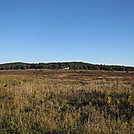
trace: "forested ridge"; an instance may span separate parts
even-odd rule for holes
[[[113,65],[99,65],[87,63],[81,62],[59,62],[55,63],[57,62],[51,63],[30,63],[14,62],[16,63],[12,63],[0,64],[0,70],[8,70],[29,69],[63,69],[67,67],[69,67],[69,69],[78,70],[100,70],[115,71],[134,71],[134,67],[125,66]]]

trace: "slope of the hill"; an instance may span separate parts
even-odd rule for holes
[[[16,63],[12,63],[0,64],[0,70],[8,70],[23,69],[63,69],[67,68],[65,69],[81,70],[100,70],[115,71],[134,71],[134,67],[123,66],[111,65],[99,65],[87,63],[81,62],[66,62],[44,63],[30,63],[14,62]]]

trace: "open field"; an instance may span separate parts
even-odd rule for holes
[[[134,72],[128,72],[130,73],[123,72],[101,71],[90,71],[80,70],[76,71],[72,70],[9,70],[5,71],[0,71],[0,134],[133,134],[134,130]]]

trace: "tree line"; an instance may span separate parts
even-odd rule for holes
[[[111,65],[99,65],[87,63],[81,62],[65,62],[49,63],[27,63],[15,62],[17,63],[12,63],[0,64],[0,70],[15,70],[30,69],[64,69],[65,67],[69,67],[69,69],[76,70],[99,70],[114,71],[134,71],[134,67],[123,66]]]

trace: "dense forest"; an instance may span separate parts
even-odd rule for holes
[[[16,70],[29,69],[63,69],[68,67],[69,69],[78,70],[100,70],[115,71],[134,71],[134,67],[123,66],[111,65],[99,65],[87,63],[81,62],[66,62],[50,63],[30,63],[14,62],[16,63],[12,63],[0,64],[0,70],[14,70],[18,69]]]

